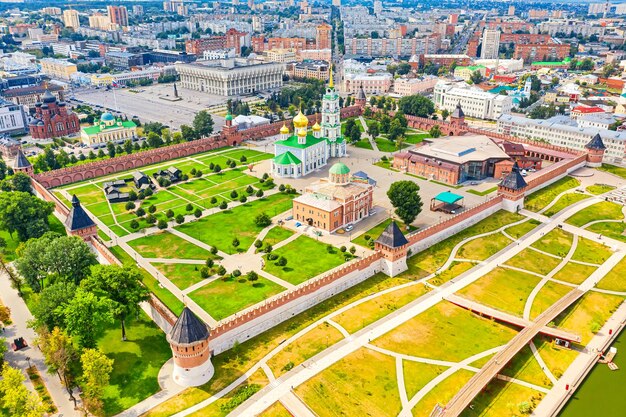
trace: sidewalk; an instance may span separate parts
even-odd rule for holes
[[[3,304],[10,308],[13,324],[6,327],[4,335],[8,345],[14,338],[23,337],[30,346],[17,352],[13,352],[10,348],[4,357],[10,365],[21,369],[26,377],[25,371],[28,366],[27,357],[31,358],[29,362],[37,368],[45,385],[58,409],[57,415],[65,417],[75,416],[79,417],[82,414],[74,410],[73,402],[69,400],[69,395],[57,376],[49,374],[41,351],[33,344],[36,337],[34,330],[28,328],[27,324],[33,317],[26,305],[15,289],[11,288],[9,278],[3,273],[0,273],[0,292]]]

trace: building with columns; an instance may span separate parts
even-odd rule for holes
[[[338,162],[329,169],[329,177],[321,179],[306,187],[304,194],[293,200],[292,214],[294,219],[330,233],[347,225],[356,223],[368,217],[373,205],[373,186],[371,182],[351,177],[350,170],[345,164]]]
[[[233,58],[214,62],[192,63],[176,63],[175,68],[180,77],[180,84],[185,88],[222,96],[234,96],[253,93],[282,87],[283,81],[284,64],[273,62],[263,62],[255,60]]]
[[[293,120],[294,134],[290,136],[288,129],[284,124],[280,131],[280,139],[275,142],[275,157],[272,164],[274,176],[300,178],[326,165],[329,158],[346,156],[346,143],[341,132],[339,97],[334,87],[333,77],[331,72],[330,81],[322,100],[321,125],[317,121],[312,127],[309,133],[308,128],[309,120],[301,111]]]
[[[106,112],[102,114],[101,119],[92,126],[81,128],[81,141],[85,144],[89,146],[96,144],[105,143],[110,141],[131,140],[137,136],[137,127],[135,123],[129,120],[125,121],[119,118],[114,117],[111,113]]]

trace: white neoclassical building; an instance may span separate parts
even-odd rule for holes
[[[85,144],[89,146],[102,143],[106,143],[110,141],[131,140],[137,136],[137,125],[131,120],[124,121],[120,118],[116,118],[110,113],[107,112],[102,114],[101,118],[92,126],[81,128],[81,141]]]
[[[250,59],[232,58],[224,60],[189,63],[176,63],[175,68],[180,77],[181,87],[222,96],[234,96],[253,93],[260,91],[283,87],[284,64],[273,62],[268,63]]]
[[[341,133],[341,127],[339,97],[335,89],[331,72],[330,81],[322,100],[321,125],[317,122],[312,126],[310,133],[308,129],[308,119],[301,111],[293,120],[294,134],[290,136],[288,129],[284,124],[280,131],[280,140],[275,142],[275,157],[272,164],[274,176],[283,177],[289,177],[296,178],[304,176],[326,165],[329,158],[342,157],[346,155],[346,142]]]

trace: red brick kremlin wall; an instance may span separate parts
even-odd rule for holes
[[[283,122],[278,122],[267,125],[259,126],[241,131],[237,131],[231,135],[227,135],[220,132],[210,137],[183,143],[103,160],[51,171],[35,175],[35,179],[45,187],[50,188],[127,170],[139,168],[148,165],[228,146],[239,146],[242,141],[259,139],[278,134]],[[341,109],[341,117],[345,118],[360,115],[362,109],[358,106],[349,106]],[[308,116],[309,121],[313,123],[321,117],[317,114]],[[290,126],[291,119],[284,121]]]

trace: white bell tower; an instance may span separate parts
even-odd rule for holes
[[[332,65],[331,64],[329,84],[323,97],[322,104],[322,121],[321,125],[322,129],[322,136],[327,138],[332,143],[336,141],[336,139],[341,137],[341,124],[340,115],[339,96],[335,89],[333,79]]]

